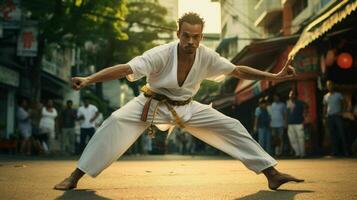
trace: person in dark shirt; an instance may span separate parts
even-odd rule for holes
[[[72,108],[73,104],[72,100],[68,100],[66,104],[66,108],[63,111],[61,117],[62,139],[61,143],[61,147],[62,151],[67,152],[71,154],[75,154],[75,135],[76,137],[75,131],[75,127],[76,115],[77,111],[76,110]]]
[[[258,131],[258,141],[265,151],[266,151],[270,154],[272,154],[271,143],[270,121],[270,116],[267,110],[267,101],[263,98],[262,97],[259,101],[259,106],[256,108],[255,112],[254,131]]]
[[[305,103],[297,98],[297,96],[296,91],[292,90],[291,90],[289,94],[289,99],[287,102],[287,112],[288,118],[287,116],[288,122],[288,135],[290,142],[291,145],[294,151],[296,156],[301,158],[305,156],[305,144],[304,129],[303,125],[305,117],[307,113],[307,107]]]

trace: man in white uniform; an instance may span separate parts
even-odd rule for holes
[[[174,42],[156,47],[133,59],[126,64],[121,64],[107,68],[87,77],[76,77],[72,79],[72,87],[78,90],[90,84],[127,77],[131,81],[147,76],[147,84],[143,91],[143,93],[116,111],[107,119],[103,123],[88,144],[81,157],[77,167],[70,176],[55,186],[55,189],[64,190],[75,188],[79,179],[85,174],[94,177],[119,158],[143,132],[146,129],[154,124],[161,128],[168,128],[173,125],[178,125],[196,137],[242,161],[245,166],[256,173],[262,173],[267,177],[269,188],[276,190],[281,184],[291,181],[299,182],[304,180],[297,179],[289,175],[278,172],[274,167],[278,162],[268,155],[251,136],[238,120],[226,116],[209,106],[191,100],[198,90],[203,79],[217,80],[223,75],[232,75],[242,79],[260,79],[278,80],[292,78],[296,73],[290,65],[276,74],[261,71],[245,66],[236,66],[215,52],[200,44],[203,37],[202,33],[204,22],[196,13],[187,13],[178,20],[179,28],[177,35],[180,42]]]

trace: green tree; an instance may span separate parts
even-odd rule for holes
[[[29,13],[31,13],[30,19],[38,21],[39,35],[38,39],[39,47],[38,46],[39,51],[32,71],[33,89],[33,100],[38,101],[40,97],[41,81],[40,82],[41,70],[41,60],[43,55],[44,45],[52,43],[56,43],[60,45],[65,45],[82,46],[87,40],[95,41],[101,38],[106,38],[117,40],[127,39],[127,35],[121,29],[124,23],[124,19],[127,12],[125,0],[120,1],[116,0],[95,1],[93,0],[27,0],[22,2],[23,8]],[[107,20],[106,16],[114,17],[120,20]]]
[[[128,40],[121,40],[117,41],[117,49],[119,50],[114,53],[114,63],[126,63],[134,57],[141,54],[147,50],[157,45],[157,42],[163,34],[168,35],[172,34],[172,32],[176,30],[176,25],[175,21],[167,21],[165,18],[168,12],[166,8],[160,5],[157,0],[129,0],[127,6],[128,10],[128,14],[126,18],[127,25],[122,30],[128,34]],[[133,90],[136,97],[139,93],[139,86],[143,85],[145,81],[141,80],[136,82],[128,82],[128,84]]]

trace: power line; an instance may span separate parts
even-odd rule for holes
[[[85,14],[87,14],[103,18],[114,21],[119,21],[131,23],[136,23],[141,25],[158,29],[170,31],[176,31],[176,28],[171,27],[163,26],[152,24],[142,22],[133,20],[134,21],[126,21],[125,19],[117,17],[112,16],[104,15],[98,13],[90,12],[85,12]]]
[[[239,23],[249,30],[255,33],[260,36],[261,36],[261,33],[260,33],[254,29],[249,25],[239,20],[237,20],[237,23]],[[227,6],[222,7],[227,10],[231,16],[235,15],[232,13],[235,13],[234,11],[232,12],[232,10],[229,10],[226,8]],[[232,7],[227,7],[230,8]]]
[[[139,21],[134,21],[136,20],[130,21],[126,21],[126,19],[115,16],[111,16],[105,15],[99,13],[87,11],[85,12],[81,12],[84,14],[90,15],[107,19],[113,21],[120,21],[130,23],[136,23],[141,25],[158,29],[162,30],[171,31],[176,31],[176,28],[172,27],[170,27],[158,25],[146,23]],[[47,3],[47,6],[52,6],[50,3],[50,2],[45,1],[41,3],[43,4],[35,4],[31,6],[37,7],[41,7],[41,5],[43,5]],[[63,6],[65,6],[64,4]]]
[[[227,5],[228,3],[230,7],[228,7],[232,9],[236,12],[239,13],[250,21],[254,23],[256,21],[252,19],[246,14],[242,12],[244,11],[237,10],[234,5],[234,3],[233,5],[230,1],[226,1]]]

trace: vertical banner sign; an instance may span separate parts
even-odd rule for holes
[[[33,57],[37,56],[38,46],[38,42],[37,38],[38,34],[37,23],[33,21],[28,21],[23,24],[18,37],[17,48],[17,55],[20,56],[29,57]]]
[[[19,28],[20,23],[21,19],[20,0],[0,0],[0,21],[4,22],[3,23],[3,28],[6,29],[15,29]]]

